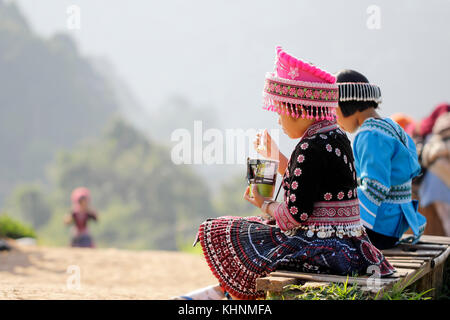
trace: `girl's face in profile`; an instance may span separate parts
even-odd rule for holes
[[[296,138],[298,134],[296,132],[295,119],[288,115],[279,113],[278,111],[279,116],[278,120],[278,124],[282,127],[283,132],[291,138]]]
[[[299,118],[295,118],[287,114],[283,114],[280,112],[278,112],[279,115],[278,124],[281,125],[283,132],[291,138],[296,139],[302,137],[304,133],[307,129],[314,121],[314,119],[304,119],[300,117]]]

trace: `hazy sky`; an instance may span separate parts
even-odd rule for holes
[[[273,68],[276,45],[282,45],[286,50],[331,72],[346,68],[358,70],[367,76],[371,82],[380,85],[383,94],[382,115],[388,115],[397,112],[406,112],[418,119],[426,115],[438,102],[450,100],[450,21],[450,0],[344,1],[313,1],[173,0],[164,1],[128,0],[17,0],[32,26],[40,34],[47,36],[59,31],[72,34],[85,55],[105,57],[116,67],[117,71],[129,85],[142,105],[149,109],[157,107],[170,95],[176,93],[186,96],[195,104],[206,104],[219,110],[224,128],[277,126],[275,114],[261,110],[261,95],[265,73]],[[74,4],[81,8],[81,30],[67,29],[67,8]],[[371,4],[379,7],[379,29],[370,29],[367,24],[374,21],[373,12],[366,12]]]

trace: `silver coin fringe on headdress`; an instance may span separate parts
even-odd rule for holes
[[[368,83],[360,83],[348,82],[346,83],[338,83],[339,93],[339,101],[345,102],[346,101],[373,101],[377,103],[377,104],[382,102],[381,92],[380,88],[376,85]]]

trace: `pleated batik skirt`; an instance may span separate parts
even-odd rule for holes
[[[260,217],[237,217],[228,216],[205,220],[200,226],[196,241],[201,244],[205,258],[211,270],[224,290],[241,299],[254,299],[264,297],[264,292],[256,290],[256,279],[278,269],[294,271],[347,275],[366,274],[368,266],[374,265],[379,267],[379,272],[382,277],[392,274],[395,270],[386,260],[381,252],[371,244],[365,232],[359,237],[329,238],[307,237],[305,231],[299,230],[292,236],[285,235],[279,228]]]

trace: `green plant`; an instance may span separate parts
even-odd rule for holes
[[[428,290],[418,293],[408,289],[415,281],[417,277],[422,273],[419,272],[410,278],[406,284],[399,282],[395,283],[392,288],[384,292],[380,291],[376,294],[375,299],[388,300],[427,300],[432,299],[429,297],[425,297],[426,294],[433,290],[432,288]]]
[[[348,276],[345,283],[333,283],[326,285],[318,287],[310,287],[304,288],[300,285],[292,285],[286,286],[284,291],[282,293],[282,299],[309,300],[363,300],[367,295],[367,293],[361,290],[359,290],[356,284],[348,285]]]
[[[274,295],[269,297],[269,299],[279,299],[283,300],[287,299],[302,300],[373,300],[379,298],[383,300],[427,300],[432,298],[424,296],[428,294],[432,289],[417,293],[406,288],[415,280],[411,278],[407,285],[408,286],[395,285],[390,289],[384,292],[382,296],[379,296],[380,292],[375,295],[367,291],[362,290],[357,284],[348,285],[348,276],[345,283],[332,283],[319,287],[303,287],[300,285],[290,285],[286,286],[280,295]]]
[[[0,238],[4,237],[9,238],[15,239],[25,237],[37,238],[35,232],[30,226],[26,225],[21,222],[17,220],[13,219],[6,215],[0,215]]]
[[[33,228],[38,229],[46,224],[51,217],[52,211],[48,202],[43,188],[37,184],[25,183],[27,184],[20,184],[13,190],[9,205],[6,211],[10,213],[12,217],[19,218],[25,222],[31,224]]]

